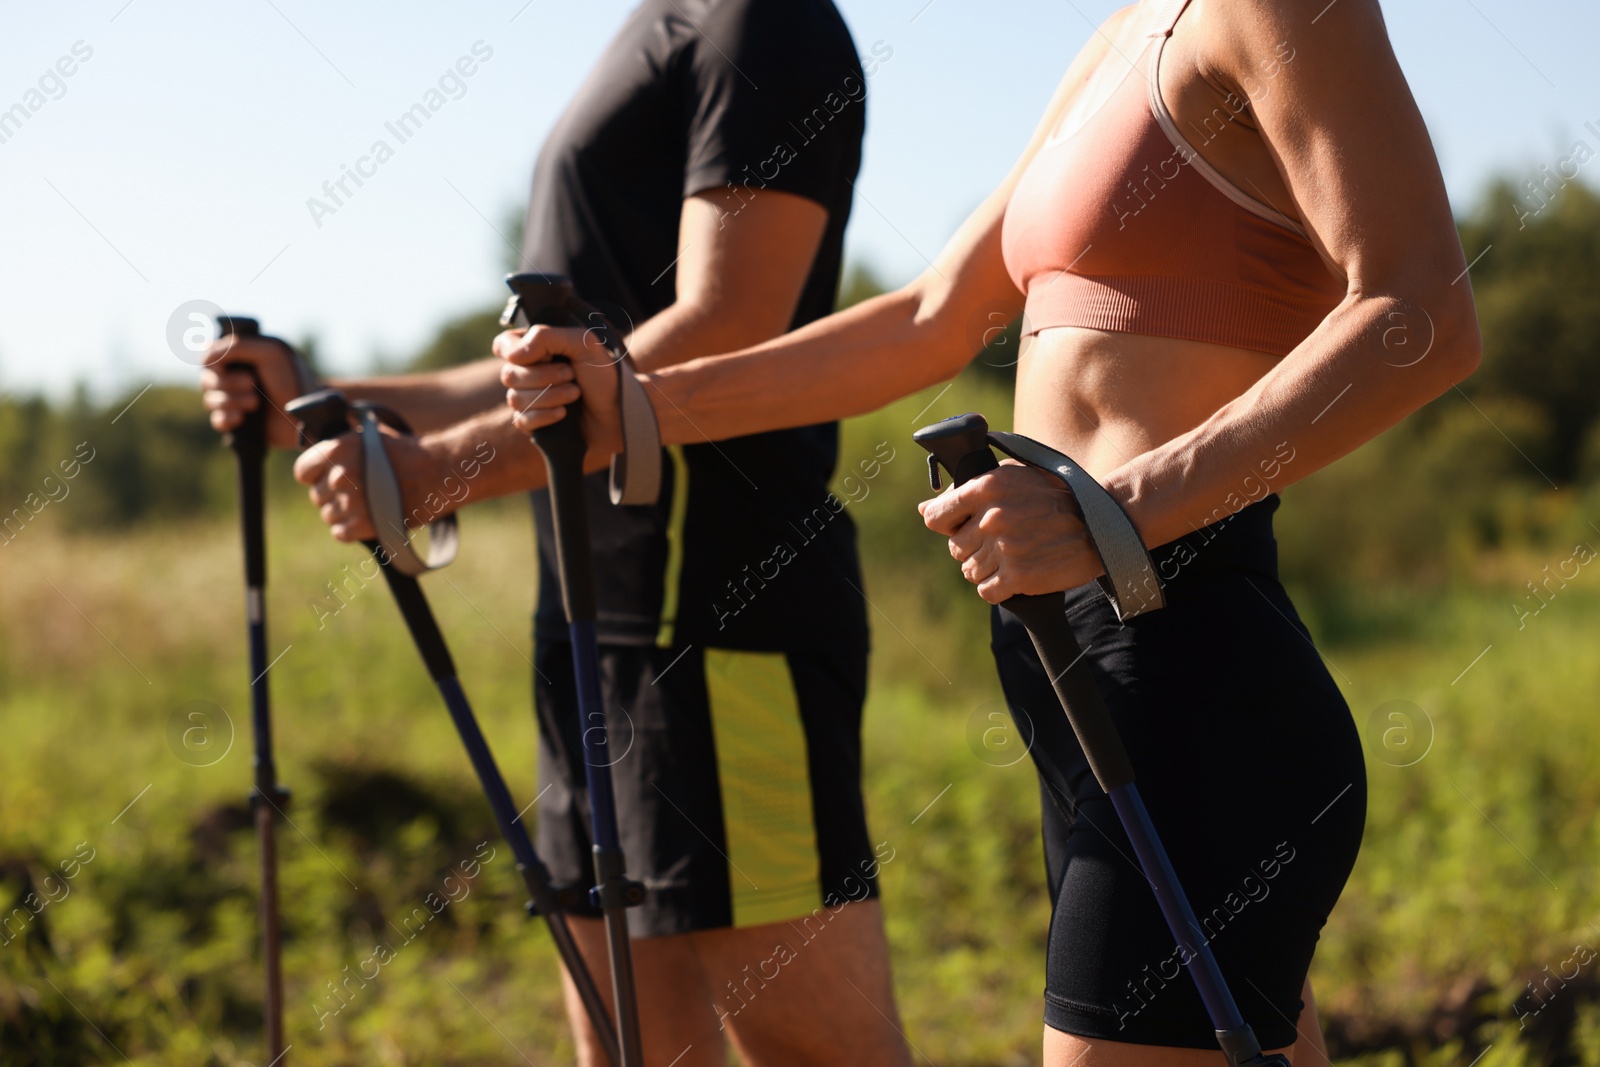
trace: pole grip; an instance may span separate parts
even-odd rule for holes
[[[398,571],[377,540],[365,540],[364,544],[376,558],[431,678],[437,683],[454,678],[456,671],[446,643],[417,580]],[[293,400],[286,407],[287,414],[299,423],[302,443],[308,446],[337,437],[352,430],[350,404],[339,390],[325,389]]]
[[[224,362],[223,371],[241,371],[249,375],[259,400],[257,408],[244,414],[242,422],[225,436],[225,443],[241,456],[249,456],[259,459],[264,458],[267,450],[266,437],[266,423],[269,401],[253,365],[243,362]],[[248,317],[223,315],[218,317],[219,337],[259,338],[261,334],[257,320]]]
[[[1066,617],[1062,593],[1031,595],[1018,594],[1002,604],[1026,626],[1048,676],[1099,784],[1106,793],[1134,781],[1133,767],[1086,659]],[[957,486],[997,468],[999,463],[988,443],[988,424],[981,414],[967,413],[919,430],[912,437],[929,452],[935,489],[939,466],[948,472]]]
[[[565,613],[569,624],[593,622],[596,617],[592,549],[589,537],[583,463],[587,448],[581,424],[582,399],[567,406],[563,420],[535,431],[532,436],[546,463],[556,544],[559,579]],[[586,325],[587,306],[577,297],[570,280],[560,275],[526,272],[508,276],[506,281],[513,294],[503,322],[517,318],[525,326],[544,325],[559,326]]]
[[[224,371],[241,371],[249,376],[258,398],[257,408],[244,414],[243,421],[224,437],[224,443],[234,451],[236,457],[246,578],[247,586],[259,589],[265,585],[264,507],[264,468],[266,453],[266,423],[269,401],[254,367],[244,362],[224,363]],[[259,326],[255,319],[233,316],[219,316],[220,336],[259,337]]]

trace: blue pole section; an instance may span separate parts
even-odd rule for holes
[[[514,803],[457,678],[450,676],[437,679],[437,685],[469,756],[502,834],[511,849],[519,867],[542,867],[524,827],[519,824]]]
[[[1188,953],[1187,965],[1216,1031],[1234,1031],[1245,1025],[1239,1011],[1162,843],[1159,838],[1135,783],[1128,782],[1108,792],[1173,936]]]
[[[613,760],[609,750],[609,736],[600,686],[595,628],[593,621],[573,621],[569,627],[576,681],[583,750],[590,803],[591,830],[596,849],[609,852],[620,848],[610,765]]]
[[[249,657],[252,680],[251,689],[255,784],[264,796],[271,797],[276,788],[276,777],[273,753],[267,673],[268,666],[262,588],[254,585],[247,588],[247,616]]]

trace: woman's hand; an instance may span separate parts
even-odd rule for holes
[[[917,505],[927,527],[948,537],[950,554],[961,563],[963,576],[977,586],[980,597],[995,605],[1016,594],[1041,594],[1067,590],[1092,580],[1104,571],[1066,487],[1056,477],[1032,467],[1007,461],[997,469]]]
[[[512,409],[514,426],[527,433],[561,420],[566,414],[566,406],[581,401],[583,435],[591,453],[614,454],[622,450],[616,359],[599,341],[593,329],[536,326],[523,330],[509,330],[496,336],[492,351],[504,362],[500,379],[507,388],[506,403]]]

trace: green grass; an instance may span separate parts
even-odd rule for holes
[[[0,906],[31,888],[59,896],[0,946],[0,1064],[261,1065],[254,841],[241,819],[251,760],[236,534],[227,521],[69,537],[44,516],[0,553]],[[1326,1019],[1365,1054],[1346,1063],[1464,1065],[1491,1043],[1479,1066],[1553,1062],[1539,1026],[1572,1012],[1572,1063],[1600,1065],[1593,962],[1552,997],[1537,1026],[1519,1031],[1512,1005],[1528,977],[1560,969],[1578,943],[1600,947],[1600,774],[1600,596],[1587,569],[1521,630],[1511,606],[1522,583],[1565,554],[1497,558],[1467,586],[1350,589],[1301,601],[1361,725],[1387,701],[1409,701],[1431,725],[1431,748],[1409,767],[1366,728],[1371,796],[1366,849],[1323,941],[1313,976]],[[296,792],[281,839],[289,1026],[297,1065],[570,1063],[552,950],[542,929],[521,917],[521,890],[449,724],[379,581],[359,590],[336,616],[320,619],[309,603],[363,555],[324,536],[306,506],[272,508],[269,612],[281,779]],[[975,406],[1005,426],[1007,405],[997,386],[965,378],[918,418],[936,390],[848,426],[841,458],[847,468],[888,440],[897,453],[849,512],[862,530],[876,652],[866,725],[867,788],[873,836],[895,850],[881,877],[906,1033],[940,1067],[1037,1063],[1046,922],[1035,782],[1028,760],[998,768],[972,742],[1002,705],[987,655],[986,613],[909,506],[926,491],[924,459],[908,438],[916,423]],[[530,520],[518,502],[467,512],[461,561],[426,583],[488,737],[520,804],[535,796],[528,629],[533,591]],[[170,740],[195,700],[219,706],[212,759],[231,720],[233,745],[206,767]],[[349,984],[340,1012],[330,989],[363,964],[382,940],[395,951],[371,981]],[[431,893],[461,896],[410,940],[399,929]],[[496,851],[475,881],[451,878],[484,842]],[[73,879],[44,881],[84,843]]]

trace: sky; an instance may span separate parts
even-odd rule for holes
[[[261,318],[267,330],[292,339],[316,335],[327,367],[345,374],[409,356],[449,317],[500,299],[509,219],[522,208],[537,147],[634,0],[478,0],[317,3],[307,0],[78,0],[50,4],[0,0],[0,109],[43,101],[18,128],[0,128],[0,392],[63,394],[79,382],[104,399],[160,382],[193,382],[196,372],[168,343],[169,323],[194,301]],[[867,137],[846,254],[894,284],[912,278],[1011,166],[1073,54],[1118,3],[1103,0],[837,0],[861,53],[891,51],[869,83]],[[1579,138],[1600,150],[1600,90],[1600,5],[1591,0],[1390,0],[1384,7],[1395,49],[1430,128],[1457,214],[1471,210],[1490,175],[1554,166]],[[307,203],[382,137],[396,149],[333,213],[312,213]],[[400,145],[384,127],[458,68],[473,72],[446,82],[448,99],[422,130]],[[1282,0],[1320,10],[1328,0]]]

